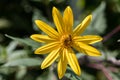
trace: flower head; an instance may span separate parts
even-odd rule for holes
[[[31,35],[31,38],[36,41],[47,44],[35,50],[35,54],[44,54],[49,53],[49,54],[42,63],[41,66],[42,70],[43,69],[49,66],[57,59],[59,60],[58,63],[57,67],[58,73],[59,78],[61,79],[65,73],[67,67],[67,63],[77,75],[80,75],[81,73],[80,67],[78,61],[74,52],[72,49],[74,48],[75,49],[90,56],[100,56],[101,54],[98,50],[91,46],[90,45],[97,42],[101,41],[102,39],[101,37],[96,35],[91,35],[81,36],[79,35],[83,32],[90,22],[92,18],[92,15],[88,15],[82,22],[82,23],[78,25],[75,29],[72,29],[73,25],[73,13],[69,5],[65,10],[63,14],[63,17],[57,8],[53,7],[52,14],[55,26],[56,26],[57,30],[57,31],[50,26],[44,22],[40,20],[35,20],[35,22],[40,29],[45,33],[48,35],[36,34]]]

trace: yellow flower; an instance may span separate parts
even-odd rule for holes
[[[80,67],[78,61],[74,52],[72,49],[75,49],[90,56],[100,56],[101,54],[98,50],[91,46],[90,45],[97,42],[101,41],[103,39],[100,36],[94,35],[78,36],[83,32],[90,22],[92,18],[92,15],[88,15],[82,22],[82,23],[78,25],[75,29],[72,30],[73,24],[73,13],[69,5],[65,10],[63,14],[63,17],[57,8],[53,7],[52,12],[53,19],[57,29],[57,31],[50,26],[44,22],[40,20],[35,20],[35,22],[40,29],[48,35],[36,34],[31,35],[31,38],[36,41],[47,44],[35,50],[35,54],[44,54],[49,53],[49,54],[42,63],[41,66],[42,70],[43,69],[49,66],[57,59],[59,60],[57,65],[58,75],[60,79],[62,78],[66,71],[67,65],[68,64],[77,75],[80,75],[81,73]]]

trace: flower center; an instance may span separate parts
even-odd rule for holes
[[[63,35],[61,39],[60,40],[62,44],[62,46],[67,47],[71,47],[72,43],[72,39],[71,35]]]

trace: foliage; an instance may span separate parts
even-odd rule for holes
[[[76,55],[78,59],[81,66],[81,76],[78,76],[71,71],[71,68],[67,67],[67,70],[65,75],[62,80],[119,80],[120,78],[120,36],[120,14],[120,0],[88,0],[19,0],[21,1],[15,0],[10,1],[6,0],[1,0],[0,5],[0,80],[58,80],[58,78],[56,68],[56,64],[54,64],[50,67],[46,68],[48,69],[41,70],[40,65],[43,60],[45,56],[43,55],[35,55],[33,51],[41,45],[43,45],[30,39],[29,36],[34,33],[38,33],[42,34],[42,33],[36,26],[34,22],[34,20],[39,19],[44,21],[50,25],[54,26],[51,13],[53,5],[54,6],[55,6],[61,10],[61,12],[65,9],[67,5],[70,5],[73,10],[75,22],[74,26],[80,23],[83,19],[83,18],[89,14],[93,14],[93,18],[91,23],[87,28],[83,35],[86,34],[95,34],[100,35],[103,37],[103,41],[94,45],[96,47],[102,52],[102,56],[100,57],[89,57],[76,52],[77,54]]]

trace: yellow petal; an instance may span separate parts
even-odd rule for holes
[[[88,15],[82,22],[81,24],[80,24],[74,29],[73,34],[74,36],[78,36],[79,35],[84,31],[91,21],[92,17],[92,15]]]
[[[101,53],[97,54],[93,52],[89,51],[86,50],[85,53],[86,54],[90,56],[97,56],[95,57],[100,56],[101,56]]]
[[[39,42],[43,42],[44,43],[45,42],[46,43],[55,41],[55,39],[53,39],[45,35],[35,34],[34,34],[30,36],[32,39]]]
[[[97,49],[93,47],[88,45],[81,42],[78,43],[80,48],[84,50],[87,54],[87,55],[92,56],[101,56],[101,54]]]
[[[54,50],[47,56],[43,62],[42,61],[41,68],[43,69],[49,66],[58,58],[60,49],[59,47],[58,49]]]
[[[82,74],[81,73],[80,67],[78,63],[78,61],[73,51],[72,52],[72,48],[71,50],[70,48],[66,50],[66,54],[67,60],[70,66],[74,72],[78,75]]]
[[[35,50],[35,54],[44,54],[50,52],[55,49],[59,47],[60,43],[59,45],[59,42],[53,42],[48,44],[47,44]]]
[[[69,5],[65,10],[64,13],[63,18],[65,25],[65,31],[69,32],[70,34],[72,32],[73,20],[73,13]]]
[[[60,80],[64,75],[66,71],[67,65],[67,61],[66,56],[64,52],[64,50],[62,54],[61,52],[59,63],[58,61],[58,74]]]
[[[92,44],[98,42],[102,40],[102,37],[95,35],[87,35],[85,36],[75,36],[73,40],[77,42],[82,42],[86,44]]]
[[[58,8],[53,7],[52,13],[53,19],[57,29],[60,34],[63,33],[64,28],[63,30],[64,27],[64,24],[62,16],[59,11],[59,10],[56,9]]]
[[[74,42],[74,44],[72,46],[73,48],[81,53],[85,53],[85,51],[81,48],[79,46],[78,42]]]
[[[52,38],[53,38],[57,39],[59,34],[50,26],[42,21],[38,20],[35,20],[35,22],[39,28],[49,36]]]

